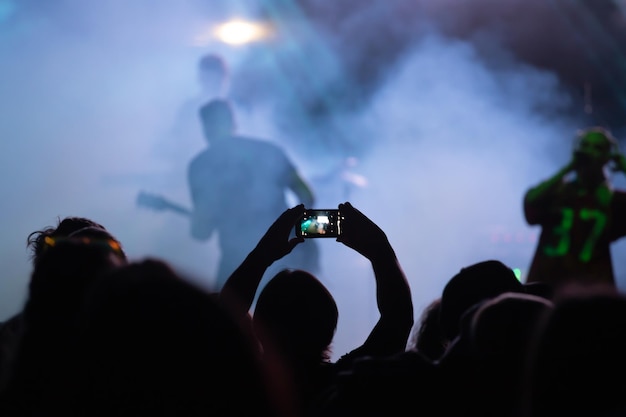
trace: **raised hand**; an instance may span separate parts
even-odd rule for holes
[[[624,173],[626,173],[626,156],[625,156],[621,153],[614,153],[611,158],[613,162],[613,169],[614,171],[618,171]]]
[[[343,216],[341,233],[337,240],[361,254],[371,262],[376,282],[376,300],[380,317],[361,349],[371,355],[390,355],[401,351],[405,348],[408,336],[413,324],[413,308],[409,284],[384,231],[372,221],[348,202],[339,205],[339,210]]]
[[[361,212],[355,208],[348,202],[339,205],[339,210],[342,216],[341,233],[337,239],[340,242],[356,251],[367,258],[371,259],[382,251],[381,250],[386,248],[391,249],[386,235],[382,229]]]
[[[296,221],[301,217],[305,209],[304,205],[300,204],[283,212],[268,229],[258,243],[253,251],[263,256],[270,264],[290,253],[298,244],[303,242],[305,238],[299,237],[290,238],[291,234],[294,229]]]

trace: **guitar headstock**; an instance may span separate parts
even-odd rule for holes
[[[137,197],[137,205],[141,207],[149,208],[160,211],[170,209],[170,203],[163,197],[159,195],[149,193],[141,191]]]

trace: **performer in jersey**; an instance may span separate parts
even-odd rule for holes
[[[609,168],[626,174],[626,158],[619,151],[618,142],[608,129],[601,127],[592,127],[578,132],[576,145],[570,161],[552,177],[527,191],[524,197],[524,214],[528,224],[541,226],[539,241],[526,280],[528,282],[545,282],[553,285],[555,289],[569,283],[590,284],[603,283],[616,286],[610,249],[611,243],[626,235],[626,191],[614,190],[607,176]]]

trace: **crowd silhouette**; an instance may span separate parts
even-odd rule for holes
[[[376,283],[376,300],[380,316],[366,340],[335,362],[329,359],[340,311],[331,293],[312,273],[299,269],[283,269],[260,287],[264,271],[306,240],[291,233],[306,208],[302,204],[286,209],[273,223],[218,292],[198,288],[166,262],[155,258],[128,260],[120,242],[103,226],[87,218],[67,217],[53,227],[31,233],[27,240],[33,255],[29,293],[22,310],[0,327],[0,416],[295,416],[486,416],[533,417],[561,415],[614,417],[626,412],[623,377],[626,373],[626,297],[613,285],[583,281],[555,287],[547,283],[521,283],[510,268],[499,260],[485,259],[463,267],[449,279],[439,295],[415,318],[408,281],[383,229],[347,201],[337,206],[343,217],[342,232],[336,240],[370,260]]]

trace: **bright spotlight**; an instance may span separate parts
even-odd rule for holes
[[[240,20],[233,20],[219,25],[214,29],[213,33],[216,38],[225,43],[233,45],[240,45],[262,40],[268,38],[270,35],[271,31],[268,25]]]

